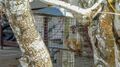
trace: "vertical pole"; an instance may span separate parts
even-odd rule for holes
[[[57,56],[57,65],[58,67],[62,67],[62,50],[58,50],[59,52],[57,54],[58,58]]]
[[[48,45],[48,17],[44,17],[44,41],[46,45],[47,47]]]
[[[1,26],[2,22],[2,16],[0,16],[0,41],[1,49],[3,49],[3,45],[2,34],[2,24]]]

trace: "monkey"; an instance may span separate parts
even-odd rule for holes
[[[81,49],[80,42],[80,35],[79,34],[76,26],[71,26],[70,28],[70,32],[68,38],[66,38],[65,43],[69,50],[74,51],[76,54],[81,55],[81,51],[80,47]]]

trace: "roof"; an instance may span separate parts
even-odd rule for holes
[[[31,5],[31,9],[35,9],[34,10],[33,12],[38,15],[51,16],[65,17],[69,17],[73,18],[73,17],[72,13],[63,8],[56,6],[48,7],[48,5],[44,3],[39,1],[40,0],[35,0],[30,3]],[[41,10],[41,8],[42,8],[42,9]]]
[[[48,5],[39,1],[40,0],[34,0],[34,1],[30,3],[32,9],[41,8],[49,6]]]
[[[53,16],[64,17],[69,17],[73,18],[73,14],[70,12],[64,9],[64,8],[54,6],[52,7],[48,7],[34,11],[35,14],[45,15],[49,16]]]

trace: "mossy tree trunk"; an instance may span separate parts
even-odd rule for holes
[[[52,65],[51,61],[50,56],[46,47],[41,37],[37,31],[34,25],[34,21],[35,22],[33,17],[30,11],[30,9],[29,0],[3,0],[5,5],[6,11],[7,16],[8,16],[11,27],[15,35],[19,45],[20,45],[20,47],[23,53],[23,58],[21,59],[21,63],[22,67],[52,67]]]

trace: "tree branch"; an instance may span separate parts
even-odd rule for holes
[[[85,9],[83,8],[77,7],[79,6],[72,5],[68,3],[62,1],[56,0],[38,0],[45,3],[49,5],[55,5],[65,8],[69,10],[73,13],[76,13],[84,15],[89,15],[93,12],[91,11],[95,9],[105,0],[98,0],[98,2],[97,2],[90,8]]]

